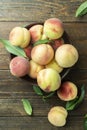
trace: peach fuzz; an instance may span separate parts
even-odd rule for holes
[[[19,56],[16,56],[18,57],[14,57],[10,62],[10,66],[9,64],[11,74],[17,77],[21,77],[26,75],[27,73],[28,75],[29,67],[29,61],[23,57]]]
[[[53,60],[44,67],[48,68],[52,68],[56,70],[57,70],[58,73],[61,73],[63,69],[62,67],[58,65],[58,64],[55,60],[54,58]]]
[[[44,29],[43,30],[45,31],[43,31],[46,36],[50,39],[56,39],[60,38],[63,34],[64,30],[63,25],[61,20],[57,18],[49,18],[51,19],[47,19],[44,24]]]
[[[65,101],[69,101],[75,99],[77,95],[78,91],[77,86],[73,83],[69,81],[65,81],[67,82],[62,83],[59,90],[57,92],[58,97],[62,100]]]
[[[68,115],[68,113],[64,107],[60,106],[56,106],[52,107],[48,113],[48,120],[51,124],[55,126],[60,127],[64,126],[66,123],[66,119]]]
[[[18,27],[14,27],[11,31],[9,35],[9,39],[12,45],[17,46],[21,46],[19,47],[23,48],[27,47],[30,42],[30,33],[26,28]]]
[[[56,90],[60,87],[61,83],[61,78],[58,72],[55,70],[51,68],[47,68],[42,70],[38,73],[37,77],[37,81],[38,85],[43,91],[47,92],[51,92]]]
[[[32,78],[36,79],[37,77],[38,72],[43,69],[44,69],[44,66],[40,65],[36,63],[32,60],[30,60],[29,65],[29,71],[28,75]]]
[[[31,52],[31,56],[32,60],[41,65],[46,65],[47,64],[53,59],[54,55],[54,51],[52,47],[48,44],[41,44],[39,45],[38,45],[34,47],[33,48]]]
[[[55,55],[55,59],[60,66],[64,68],[72,67],[78,60],[79,55],[77,50],[73,45],[69,44],[65,44],[61,46],[56,50]]]
[[[31,39],[32,43],[34,43],[39,40],[41,39],[43,31],[43,25],[42,25],[36,24],[38,25],[34,25],[28,30],[30,31]]]

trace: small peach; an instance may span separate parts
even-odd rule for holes
[[[44,24],[44,33],[48,38],[52,39],[56,39],[60,38],[63,34],[64,30],[63,25],[61,21],[62,20],[60,20],[57,18],[49,18],[51,19],[47,19]]]
[[[31,37],[32,43],[34,43],[39,40],[41,39],[43,30],[43,25],[36,24],[38,25],[34,25],[29,29]]]
[[[14,58],[13,58],[10,63],[10,66],[9,64],[11,74],[17,77],[21,77],[26,75],[27,73],[28,75],[29,67],[29,61],[23,57],[18,56]]]
[[[44,69],[44,66],[40,65],[36,63],[32,60],[30,60],[29,65],[29,76],[32,78],[36,79],[37,77],[38,72],[43,69]]]
[[[25,53],[28,58],[31,59],[31,54],[32,46],[30,44],[28,47],[24,48]]]
[[[54,58],[53,60],[50,61],[52,62],[50,62],[44,67],[48,68],[52,68],[56,70],[57,70],[58,73],[62,72],[63,68],[60,66],[58,64],[55,60]]]
[[[78,53],[77,49],[72,45],[70,44],[65,44],[61,46],[56,50],[55,55],[55,59],[60,66],[64,68],[67,68],[73,66],[77,61],[79,56]]]
[[[69,81],[65,81],[67,82],[62,83],[59,90],[57,92],[58,97],[62,100],[64,101],[68,101],[72,100],[76,98],[78,92],[77,88],[75,84]]]
[[[63,38],[59,38],[61,39],[57,39],[50,43],[50,44],[53,48],[55,52],[57,48],[64,44],[64,42]]]
[[[17,46],[19,46],[23,48],[27,47],[30,42],[30,32],[25,28],[20,27],[16,27],[14,28],[13,28],[9,35],[9,39],[12,45]]]
[[[48,119],[51,124],[55,126],[60,127],[64,126],[66,124],[66,120],[68,113],[64,107],[60,106],[55,106],[53,107],[52,107],[48,113]]]
[[[52,47],[48,44],[41,44],[39,45],[38,45],[34,47],[33,48],[31,52],[31,56],[32,60],[41,65],[46,65],[47,64],[53,59],[54,55],[54,51]]]
[[[38,85],[43,91],[48,92],[49,92],[57,90],[60,86],[61,82],[61,78],[58,72],[55,70],[51,68],[47,68],[45,69],[44,69],[40,71],[39,72],[37,76],[37,81]]]

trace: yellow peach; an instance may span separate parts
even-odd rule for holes
[[[60,106],[55,106],[53,107],[52,107],[48,113],[48,120],[51,124],[55,126],[60,127],[64,126],[66,124],[66,120],[68,113],[64,107]]]
[[[34,25],[29,29],[31,37],[32,43],[34,43],[39,40],[41,39],[43,31],[43,25],[37,24],[38,25]]]
[[[78,56],[79,57],[77,49],[72,45],[70,44],[65,44],[61,46],[56,50],[55,55],[55,59],[60,66],[64,68],[72,67],[78,60]]]
[[[44,69],[44,66],[38,64],[32,60],[30,60],[29,65],[29,73],[28,73],[30,77],[36,79],[37,77],[38,72],[43,69]]]
[[[31,52],[31,56],[32,60],[41,65],[46,65],[47,64],[53,59],[54,55],[54,51],[52,47],[48,44],[41,44],[39,45],[38,45],[34,47],[33,48]]]
[[[17,46],[19,46],[23,48],[27,47],[30,42],[30,32],[25,28],[20,27],[16,27],[14,28],[13,28],[9,35],[9,39],[12,45]]]
[[[48,92],[54,91],[58,89],[59,89],[59,88],[61,84],[61,78],[58,72],[55,70],[51,68],[45,68],[47,69],[43,69],[40,71],[39,72],[37,76],[37,81],[38,85],[43,91]]]
[[[48,38],[52,39],[56,39],[60,38],[63,34],[64,30],[63,25],[61,20],[57,18],[49,18],[51,19],[47,19],[44,24],[44,33]]]
[[[45,67],[48,68],[52,68],[56,70],[57,70],[58,73],[62,72],[63,68],[60,66],[58,64],[55,60],[54,58],[52,61],[48,63]]]

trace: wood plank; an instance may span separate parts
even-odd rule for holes
[[[68,3],[67,5],[67,1],[55,0],[56,1],[44,0],[45,1],[37,0],[23,0],[19,1],[15,0],[15,1],[10,0],[6,1],[5,0],[1,0],[0,3],[0,21],[39,21],[37,20],[42,21],[51,17],[57,17],[64,21],[69,22],[67,21],[71,22],[75,21],[75,22],[79,21],[83,22],[87,22],[87,16],[85,16],[81,19],[79,18],[75,18],[75,14],[76,10],[83,1],[79,0],[72,0],[68,1]]]
[[[27,97],[20,96],[20,92],[19,94],[19,98],[17,95],[16,97],[16,93],[11,93],[11,96],[8,92],[8,95],[10,95],[10,98],[4,99],[6,98],[0,99],[0,117],[8,116],[9,117],[16,116],[14,117],[19,116],[27,116],[27,115],[23,107],[23,105],[21,99],[24,99],[25,98],[29,100],[33,108],[33,115],[36,116],[43,116],[43,117],[45,116],[46,117],[48,113],[51,108],[51,107],[56,106],[61,106],[65,107],[66,102],[61,101],[57,96],[58,95],[55,95],[52,97],[48,99],[44,102],[41,97],[34,94],[35,93],[30,92]],[[87,112],[87,107],[86,109],[87,103],[87,96],[86,96],[82,104],[80,104],[78,108],[74,110],[69,112],[69,116],[71,117],[72,116],[84,116]]]
[[[49,130],[62,130],[60,129],[65,130],[74,130],[72,129],[77,130],[83,130],[83,118],[82,116],[76,117],[72,117],[74,116],[70,117],[69,117],[68,121],[66,125],[67,126],[65,126],[61,128],[52,126],[48,121],[47,117],[0,117],[0,130],[46,130],[44,129]]]

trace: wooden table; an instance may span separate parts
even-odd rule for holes
[[[10,58],[8,53],[2,44],[0,44],[0,130],[74,130],[83,130],[83,120],[84,116],[87,112],[87,95],[86,93],[85,98],[83,102],[79,107],[79,108],[73,111],[69,112],[69,117],[68,115],[67,123],[64,127],[60,128],[55,127],[50,124],[47,119],[47,116],[48,112],[52,106],[59,105],[65,106],[65,102],[61,101],[57,98],[56,94],[44,103],[41,97],[36,95],[28,81],[23,80],[15,77],[10,74],[9,67]],[[75,83],[79,87],[85,84],[85,89],[87,93],[87,39],[87,15],[81,18],[75,18],[75,13],[78,6],[84,1],[80,0],[27,0],[0,0],[0,37],[6,39],[8,39],[9,33],[13,27],[18,26],[23,26],[23,25],[32,23],[37,22],[42,22],[49,18],[54,17],[60,18],[64,23],[64,27],[67,32],[71,38],[73,42],[72,44],[78,49],[79,53],[79,60],[78,62],[73,68],[65,79],[65,80],[69,80]],[[31,102],[31,103],[33,107],[33,114],[32,116],[28,116],[24,110],[23,107],[21,100],[21,99],[26,98]]]

